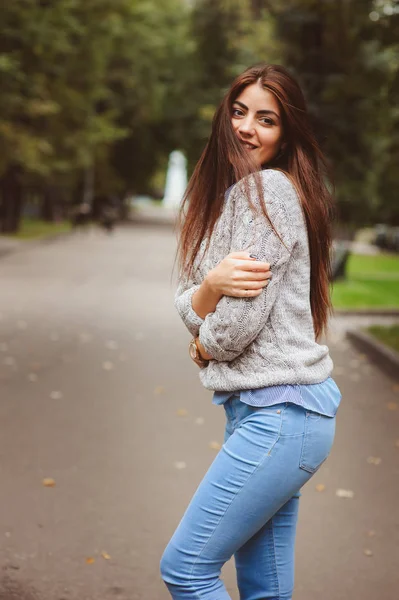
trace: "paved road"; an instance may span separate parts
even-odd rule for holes
[[[209,444],[222,441],[224,418],[222,408],[211,406],[211,394],[200,387],[196,369],[185,355],[189,336],[174,311],[171,266],[176,242],[170,229],[163,227],[122,229],[109,237],[99,232],[68,237],[56,243],[7,256],[0,261],[0,353],[1,417],[0,458],[1,475],[0,502],[0,600],[167,600],[169,596],[159,576],[158,563],[163,550],[201,478],[217,452]],[[338,379],[344,398],[338,414],[336,443],[329,459],[303,490],[297,546],[296,600],[395,600],[398,592],[398,458],[399,388],[346,343],[342,322],[335,325],[330,341]],[[224,578],[233,600],[238,600],[232,562],[224,568]],[[354,498],[339,498],[336,489],[352,490]],[[44,478],[54,478],[55,487],[43,486]],[[325,491],[317,492],[315,485],[325,484]]]

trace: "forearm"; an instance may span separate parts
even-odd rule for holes
[[[203,319],[210,313],[213,313],[216,309],[216,307],[223,295],[219,292],[215,291],[211,286],[208,279],[205,278],[198,290],[193,294],[192,299],[192,307],[196,314]]]

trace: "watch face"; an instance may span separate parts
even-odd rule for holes
[[[197,348],[195,342],[191,342],[189,348],[190,357],[193,359],[197,358]]]

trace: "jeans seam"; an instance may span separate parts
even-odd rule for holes
[[[276,549],[275,544],[274,525],[274,521],[272,516],[271,523],[271,530],[273,546],[274,556],[274,571],[276,584],[277,586],[278,596],[280,599],[280,590],[278,574],[277,568]]]
[[[267,458],[271,453],[272,450],[275,446],[281,436],[282,422],[282,416],[284,408],[281,415],[280,428],[277,437],[273,444],[267,453],[263,455],[262,459],[260,460],[258,464],[251,473],[246,480],[237,491],[229,504],[226,508],[224,512],[221,516],[212,533],[208,539],[204,546],[198,555],[194,563],[190,572],[188,581],[189,585],[192,581],[193,572],[197,562],[211,540],[216,531],[218,526],[232,504],[234,500],[238,495],[245,485],[256,472],[264,463]],[[198,592],[194,590],[199,600],[202,598],[198,595]]]

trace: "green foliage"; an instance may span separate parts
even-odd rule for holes
[[[305,88],[316,128],[334,168],[341,220],[362,223],[380,221],[399,221],[399,211],[396,200],[399,178],[397,167],[399,156],[399,46],[398,38],[399,22],[399,2],[395,0],[290,0],[284,3],[272,0],[264,2],[275,15],[278,33],[284,48],[282,59],[296,74]]]
[[[304,85],[316,129],[333,164],[342,219],[350,222],[399,221],[399,210],[396,199],[399,180],[399,45],[398,40],[399,0],[265,0],[117,0],[17,0],[0,6],[0,191],[4,202],[0,209],[0,221],[9,215],[18,220],[25,190],[34,188],[37,193],[58,190],[55,196],[72,199],[81,194],[90,173],[94,175],[94,195],[148,193],[163,180],[158,173],[166,167],[169,151],[179,148],[186,153],[191,170],[205,146],[213,114],[231,80],[246,67],[262,61],[284,63]]]
[[[191,18],[191,34],[195,44],[195,50],[193,54],[193,65],[195,79],[186,94],[190,107],[191,116],[187,126],[188,135],[183,142],[183,148],[187,153],[191,167],[196,163],[209,135],[213,115],[231,81],[246,68],[252,64],[266,61],[276,62],[281,54],[280,45],[274,34],[274,18],[267,12],[262,10],[260,16],[254,12],[253,3],[249,0],[196,0]]]
[[[33,219],[23,218],[21,221],[20,228],[17,234],[13,236],[18,239],[25,240],[29,240],[45,238],[62,233],[66,233],[71,231],[71,225],[69,221],[62,221],[54,223],[49,223],[39,219]]]
[[[183,40],[187,26],[185,3],[181,0],[165,0],[161,6],[150,0],[60,0],[53,2],[38,0],[22,0],[1,6],[0,70],[2,75],[2,92],[0,99],[0,175],[16,164],[21,166],[29,182],[54,181],[64,174],[70,175],[62,180],[72,184],[83,170],[94,165],[100,173],[106,165],[111,180],[120,190],[132,186],[139,180],[143,186],[156,166],[159,151],[166,152],[158,129],[165,116],[164,106],[176,75],[176,68],[182,55],[187,56],[190,44],[189,40]],[[100,180],[100,192],[110,187]]]
[[[338,309],[377,308],[399,308],[399,257],[392,255],[382,255],[373,256],[353,255],[349,256],[346,280],[334,283],[333,290],[333,306]]]

